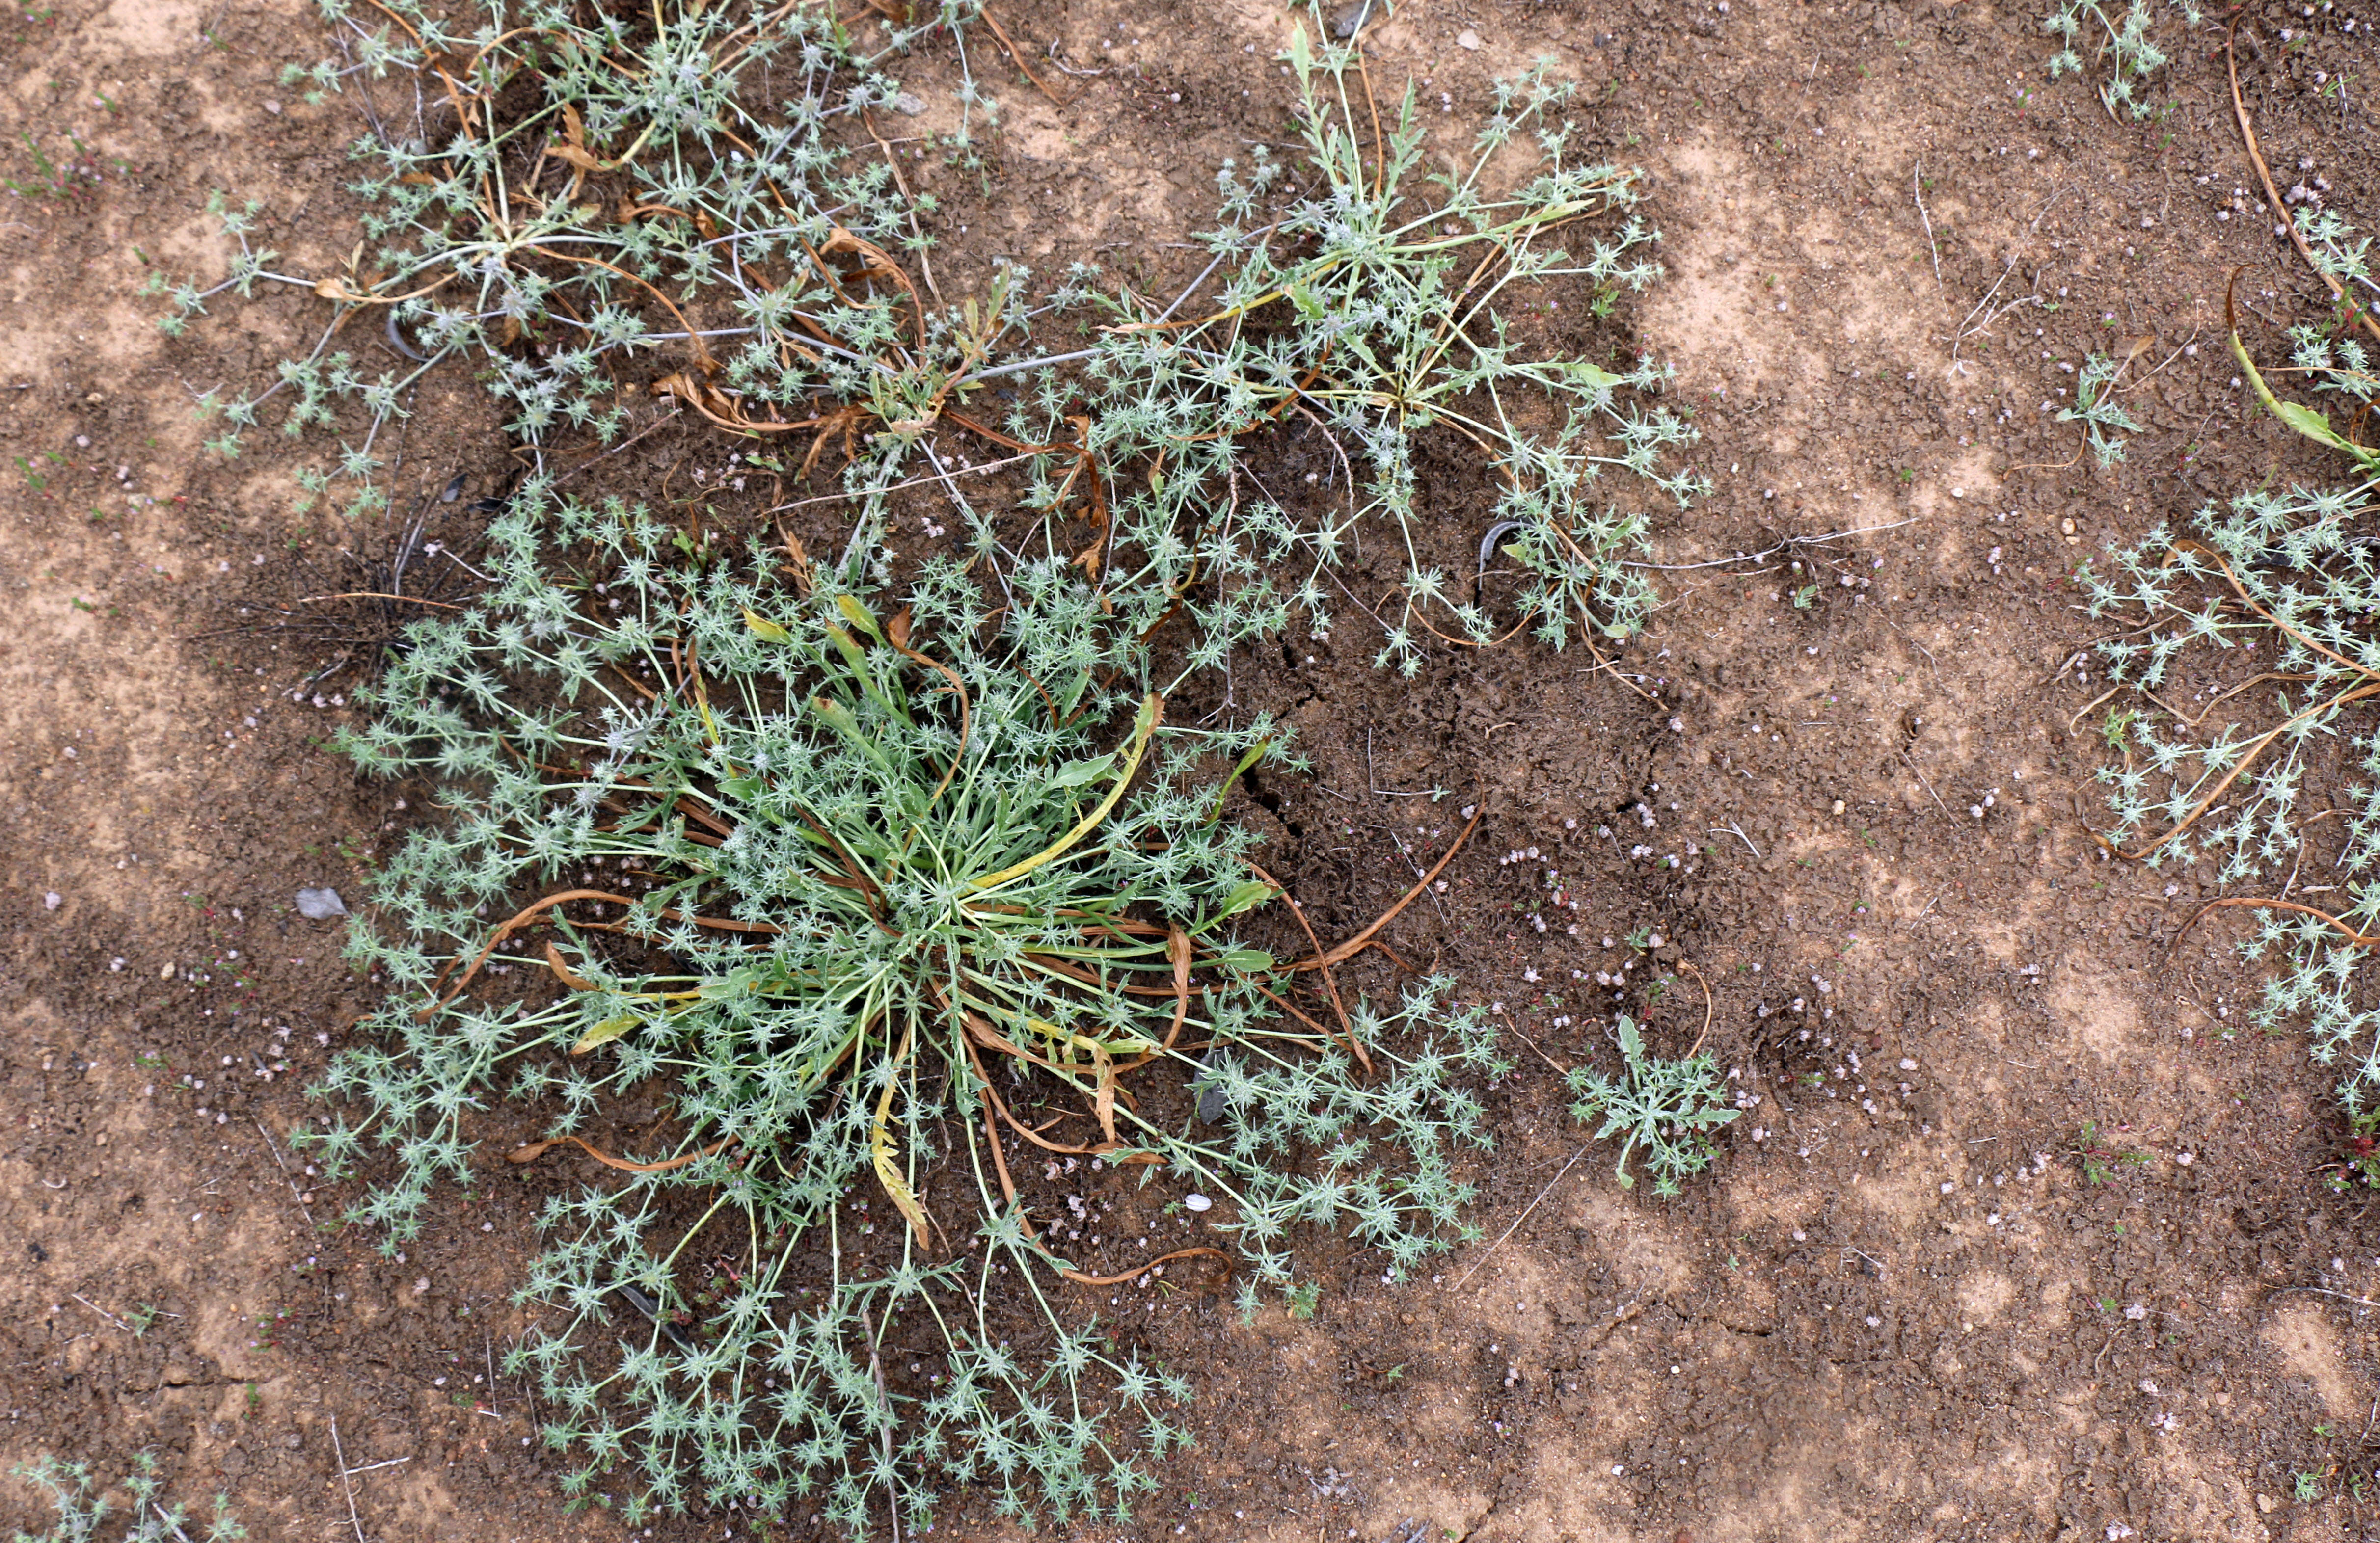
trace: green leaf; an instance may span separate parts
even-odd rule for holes
[[[1257,949],[1239,949],[1230,951],[1219,957],[1217,962],[1224,968],[1243,973],[1269,973],[1278,968],[1276,958],[1268,952]]]
[[[1302,22],[1293,22],[1286,56],[1295,71],[1303,89],[1309,89],[1313,66],[1313,54]]]
[[[1209,926],[1269,899],[1274,892],[1272,886],[1262,882],[1251,881],[1238,886],[1227,895],[1220,909],[1215,912],[1205,925]]]
[[[793,643],[793,634],[785,628],[763,618],[747,609],[742,614],[748,629],[766,641],[780,644]]]
[[[1116,762],[1116,754],[1112,752],[1099,757],[1066,763],[1052,773],[1049,780],[1052,787],[1070,789],[1077,788],[1104,777],[1111,771]]]

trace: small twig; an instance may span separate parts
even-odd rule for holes
[[[73,1299],[128,1333],[135,1332],[128,1322],[98,1307],[79,1293],[72,1293]]]
[[[2304,1285],[2287,1285],[2276,1288],[2267,1294],[2267,1297],[2290,1293],[2300,1293],[2329,1296],[2368,1308],[2380,1308],[2380,1302],[2326,1288]]]
[[[1455,1284],[1454,1289],[1460,1289],[1526,1218],[1585,1153],[1589,1149],[1583,1145],[1505,1230]]]
[[[1032,68],[1026,57],[996,18],[985,7],[979,6],[977,12],[989,26],[1022,72],[1054,104],[1062,108],[1068,105],[1067,99],[1062,98],[1045,83]],[[894,1537],[897,1543],[897,1525]]]
[[[270,1134],[258,1118],[255,1123],[268,1151],[281,1170],[310,1228],[315,1224],[303,1191],[297,1186],[285,1160],[281,1158]]]
[[[400,1465],[413,1460],[409,1454],[346,1470],[345,1471],[351,1476],[363,1474]]]
[[[1938,663],[1929,650],[1911,634],[1887,618],[1887,624],[1900,635],[1927,658],[1930,667],[1938,676]]]
[[[1922,161],[1914,163],[1912,174],[1912,197],[1920,213],[1928,242],[1929,252],[1938,289],[1944,287],[1939,260],[1938,247],[1936,244],[1930,223],[1930,218],[1922,197]]]
[[[489,1411],[501,1417],[496,1400],[496,1378],[492,1362],[492,1332],[483,1329],[483,1346],[487,1377]]]
[[[1933,788],[1929,780],[1904,750],[1901,754],[1901,759],[1918,778],[1943,814],[1956,826],[1958,823]]]
[[[180,1543],[193,1543],[188,1534],[175,1519],[174,1514],[158,1506],[152,1500],[151,1506],[160,1521]]]
[[[2092,711],[2120,693],[2125,688],[2120,684],[2110,688],[2085,705],[2070,717],[2067,732],[2070,738],[2078,732],[2081,720]]]
[[[2111,1331],[2101,1349],[2094,1358],[2093,1370],[2095,1378],[2098,1375],[2102,1361],[2115,1340],[2130,1327],[2129,1322],[2117,1324]]]
[[[1552,1059],[1519,1025],[1508,1013],[1506,1027],[1520,1037],[1549,1067],[1566,1078],[1571,1070]]]
[[[1882,1279],[1886,1268],[1881,1261],[1855,1246],[1845,1244],[1840,1246],[1845,1252],[1856,1255],[1865,1260],[1876,1270],[1878,1280]]]
[[[346,1465],[335,1415],[329,1421],[334,1441],[334,1455],[339,1466],[352,1529],[358,1543],[367,1543],[356,1507],[351,1471]]]
[[[1730,831],[1738,837],[1756,859],[1760,859],[1764,856],[1754,842],[1741,828],[1739,824],[1731,819],[1727,827],[1708,827],[1712,833],[1719,833],[1723,831]]]
[[[1076,69],[1067,65],[1058,54],[1058,41],[1052,40],[1045,55],[1052,65],[1064,74],[1080,78],[1097,77],[1107,73],[1105,68],[1089,70]]]
[[[1706,1019],[1702,1030],[1685,1059],[1691,1062],[1699,1052],[1711,1028],[1715,1014],[1715,1002],[1707,981],[1691,962],[1682,958],[1679,962],[1681,967],[1694,977],[1701,987],[1706,999]]]
[[[397,601],[458,611],[466,608],[458,605],[409,596],[374,591],[358,591],[301,597],[293,603],[302,605],[353,598],[369,598]]]
[[[554,478],[549,487],[557,487],[580,474],[592,465],[629,448],[658,429],[677,420],[682,413],[673,405],[673,410],[657,418],[654,422],[622,442],[587,459]]]

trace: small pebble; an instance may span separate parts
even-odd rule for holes
[[[60,908],[63,902],[63,897],[59,892],[50,891],[43,895],[43,905],[45,910],[53,911]]]
[[[296,895],[296,906],[301,916],[313,921],[324,921],[349,914],[335,888],[326,887],[314,888],[300,888]]]
[[[1183,1205],[1192,1212],[1203,1213],[1211,1208],[1212,1202],[1207,1196],[1192,1191],[1184,1197]]]
[[[1467,51],[1477,51],[1483,46],[1481,38],[1475,30],[1466,29],[1458,34],[1456,41],[1458,46]]]

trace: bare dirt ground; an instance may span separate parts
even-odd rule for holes
[[[1196,1445],[1132,1525],[1074,1527],[1075,1538],[2341,1538],[2370,1536],[2380,1239],[2370,1215],[2320,1183],[2342,1141],[2325,1078],[2294,1040],[2233,1032],[2252,989],[2219,917],[2174,940],[2212,884],[2106,860],[2093,840],[2098,680],[2073,568],[2239,486],[2309,465],[2233,380],[2221,311],[2229,270],[2256,328],[2324,316],[2319,287],[2272,233],[2233,124],[2218,31],[2196,33],[2150,94],[2169,112],[2119,124],[2074,80],[2049,86],[2035,7],[1998,4],[1403,4],[1365,34],[1375,81],[1412,79],[1449,148],[1467,140],[1490,78],[1544,55],[1581,85],[1589,149],[1649,172],[1669,277],[1627,320],[1631,344],[1676,362],[1717,494],[1656,525],[1664,610],[1620,664],[1659,705],[1579,657],[1523,645],[1437,660],[1410,684],[1372,672],[1363,640],[1234,660],[1235,698],[1288,711],[1318,766],[1234,796],[1319,929],[1360,927],[1447,846],[1460,803],[1488,810],[1439,898],[1395,923],[1399,951],[1453,970],[1529,1042],[1519,1072],[1488,1094],[1500,1146],[1479,1173],[1488,1238],[1402,1290],[1343,1250],[1316,1317],[1240,1322],[1220,1296],[1117,1297],[1124,1331],[1197,1380]],[[286,266],[329,265],[355,237],[340,180],[355,105],[285,100],[278,67],[317,49],[297,6],[17,0],[2,18],[0,382],[0,1456],[72,1455],[112,1474],[150,1448],[187,1496],[224,1489],[255,1537],[614,1538],[607,1514],[564,1515],[523,1390],[497,1374],[542,1175],[506,1175],[455,1201],[410,1256],[382,1260],[277,1141],[371,988],[342,966],[339,927],[294,913],[298,886],[359,883],[407,817],[403,789],[363,785],[321,747],[356,677],[341,645],[253,625],[261,605],[350,586],[363,534],[290,514],[291,473],[263,444],[234,464],[200,452],[196,393],[267,374],[321,304],[299,295],[234,303],[173,343],[131,292],[148,271],[220,272],[207,192],[255,198]],[[995,54],[976,66],[1010,105],[990,176],[912,168],[941,197],[945,291],[983,283],[996,256],[1179,282],[1223,157],[1291,142],[1273,5],[1014,1],[1001,15],[1019,42],[1073,65],[1054,106]],[[1641,928],[1711,983],[1710,1038],[1747,1103],[1713,1173],[1675,1202],[1621,1191],[1570,1115],[1559,1070],[1611,1054],[1601,1026],[1624,1005],[1674,1054],[1705,1024],[1700,995],[1603,985]],[[2325,178],[2350,218],[2374,219],[2367,23],[2353,6],[2266,6],[2240,23],[2241,80],[2277,175]],[[413,480],[495,491],[510,464],[492,413],[464,380],[432,384],[404,450]],[[2139,434],[2119,472],[2094,471],[2051,413],[2084,356],[2140,340]],[[727,447],[675,427],[607,469],[617,491],[702,484]],[[1458,552],[1486,523],[1478,476],[1451,458],[1431,495]],[[655,1537],[814,1537],[801,1513],[672,1521]],[[1524,318],[1535,345],[1608,349],[1613,334],[1575,302]],[[929,48],[900,71],[937,125],[955,62]],[[44,1525],[27,1489],[0,1484],[0,1525]],[[941,1530],[1008,1536],[962,1495]],[[1580,904],[1545,934],[1526,922],[1558,886]]]

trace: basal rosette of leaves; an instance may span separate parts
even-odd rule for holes
[[[802,1496],[853,1531],[886,1505],[922,1527],[941,1485],[988,1485],[1005,1511],[1124,1514],[1148,1459],[1188,1439],[1166,1413],[1189,1389],[1103,1336],[1027,1165],[1096,1162],[1218,1203],[1177,1266],[1237,1272],[1244,1296],[1295,1279],[1300,1229],[1345,1229],[1402,1272],[1465,1232],[1456,1149],[1488,1144],[1476,1102],[1456,1080],[1501,1074],[1493,1029],[1432,977],[1391,1007],[1311,1017],[1285,996],[1297,970],[1241,942],[1233,928],[1276,892],[1245,861],[1251,838],[1217,818],[1229,776],[1287,738],[1274,723],[1208,732],[1167,723],[1146,654],[1100,625],[1097,599],[1062,561],[1017,568],[997,609],[957,562],[929,563],[895,614],[764,550],[696,568],[639,510],[554,500],[534,479],[490,529],[489,588],[465,614],[417,626],[345,746],[370,771],[429,782],[438,811],[381,873],[349,949],[390,991],[319,1089],[336,1107],[304,1141],[331,1174],[372,1180],[348,1214],[399,1246],[444,1196],[512,1159],[583,1167],[585,1184],[546,1205],[546,1244],[519,1296],[544,1314],[510,1363],[538,1381],[551,1445],[578,1453],[570,1492],[621,1503],[627,1516],[736,1500],[772,1510]],[[581,1136],[630,1099],[657,1103],[656,1128],[622,1152]],[[1021,1111],[1056,1103],[1074,1135],[1032,1129]]]

